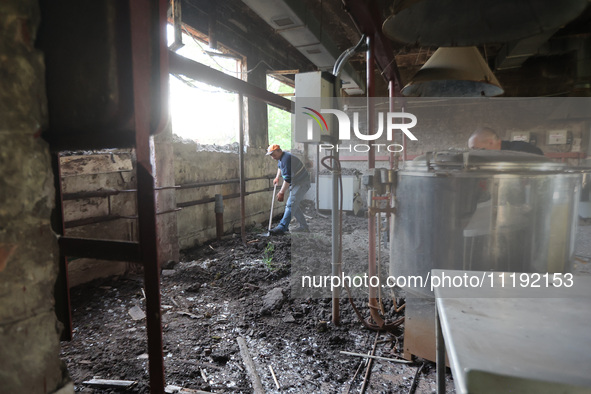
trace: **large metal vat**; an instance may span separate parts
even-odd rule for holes
[[[574,248],[577,214],[582,174],[570,171],[561,163],[556,163],[542,156],[512,151],[479,151],[459,152],[448,151],[427,154],[407,163],[399,173],[396,194],[397,211],[391,227],[390,276],[426,276],[433,268],[463,270],[533,272],[570,272]],[[413,354],[434,361],[434,311],[432,293],[429,287],[408,288],[405,327],[405,355],[409,357]]]

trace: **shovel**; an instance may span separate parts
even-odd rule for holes
[[[268,228],[268,232],[264,234],[260,234],[258,235],[264,237],[268,237],[272,234],[270,232],[272,224],[273,213],[275,197],[277,185],[276,183],[274,186],[272,197],[270,214]]]

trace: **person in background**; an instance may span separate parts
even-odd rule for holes
[[[507,150],[524,152],[543,155],[542,150],[535,146],[527,142],[521,141],[503,141],[493,129],[486,127],[482,127],[475,131],[470,137],[468,141],[468,145],[470,149],[502,150]]]
[[[281,235],[288,231],[292,214],[299,223],[299,227],[295,228],[292,232],[309,232],[308,225],[300,205],[306,193],[310,188],[310,175],[302,162],[295,156],[288,152],[282,151],[279,145],[273,144],[268,147],[266,154],[278,161],[278,170],[275,178],[272,183],[277,186],[282,176],[284,181],[280,190],[277,194],[277,201],[283,201],[286,192],[289,188],[289,197],[287,201],[284,214],[279,224],[270,230],[270,234]]]

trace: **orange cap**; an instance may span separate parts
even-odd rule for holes
[[[268,147],[266,155],[269,155],[276,150],[277,150],[281,149],[279,145],[277,144],[273,144]]]

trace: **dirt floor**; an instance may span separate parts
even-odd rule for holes
[[[367,372],[367,359],[340,353],[344,351],[366,354],[375,346],[374,355],[394,359],[402,359],[403,325],[379,334],[363,326],[346,298],[340,299],[340,325],[332,324],[332,303],[330,298],[292,298],[290,285],[292,237],[304,247],[330,255],[330,218],[319,216],[309,205],[306,210],[312,234],[262,237],[263,229],[250,229],[245,246],[238,235],[183,252],[179,263],[162,271],[161,293],[165,375],[167,385],[212,392],[251,393],[252,386],[236,339],[244,338],[266,392],[317,393],[337,393],[360,392]],[[149,380],[144,311],[145,302],[141,273],[99,280],[71,289],[74,336],[72,341],[62,343],[62,356],[78,392],[97,393],[117,392],[113,389],[92,387],[83,383],[91,379],[130,380],[137,382],[128,392],[149,393]],[[435,393],[435,364],[418,358],[409,364],[374,359],[366,384],[368,393],[408,393],[420,367],[416,388],[417,393]],[[355,241],[345,242],[346,255],[361,264],[367,264],[367,255],[356,247],[355,242],[367,245],[367,219],[346,214],[343,219],[343,234]],[[404,316],[404,310],[395,314],[391,297],[384,297],[387,322],[392,322]],[[354,300],[363,317],[368,317],[367,298],[358,298]],[[454,392],[451,376],[448,372],[448,392]]]
[[[329,298],[295,298],[291,296],[292,260],[292,241],[313,254],[324,253],[330,255],[330,218],[319,216],[309,205],[305,212],[310,218],[311,234],[262,237],[263,229],[250,229],[245,246],[237,235],[183,252],[181,262],[162,270],[161,292],[165,377],[170,393],[174,387],[224,393],[251,393],[253,388],[238,346],[238,338],[244,338],[266,392],[313,393],[337,393],[360,392],[367,374],[367,393],[408,393],[416,379],[416,393],[434,393],[436,388],[434,363],[420,359],[405,364],[381,360],[374,360],[368,373],[366,359],[341,353],[342,351],[366,354],[375,346],[375,355],[393,359],[401,359],[403,342],[403,325],[379,334],[364,327],[346,298],[340,301],[340,326],[332,323],[332,304]],[[78,392],[95,393],[119,392],[115,389],[91,387],[83,382],[93,379],[130,380],[136,382],[127,392],[149,393],[147,342],[145,328],[145,301],[141,274],[130,274],[123,277],[108,278],[73,288],[71,293],[74,335],[73,341],[62,343],[62,356]],[[367,255],[362,246],[367,247],[367,219],[345,214],[343,224],[345,255],[360,264],[367,264]],[[591,225],[585,224],[579,236],[575,268],[590,274],[591,248]],[[395,313],[391,297],[384,297],[385,317],[390,323],[404,316],[404,310]],[[356,298],[355,302],[363,317],[368,316],[367,298]],[[455,392],[449,370],[446,377],[448,394]],[[387,261],[385,244],[382,259]],[[398,295],[398,304],[405,301]]]

